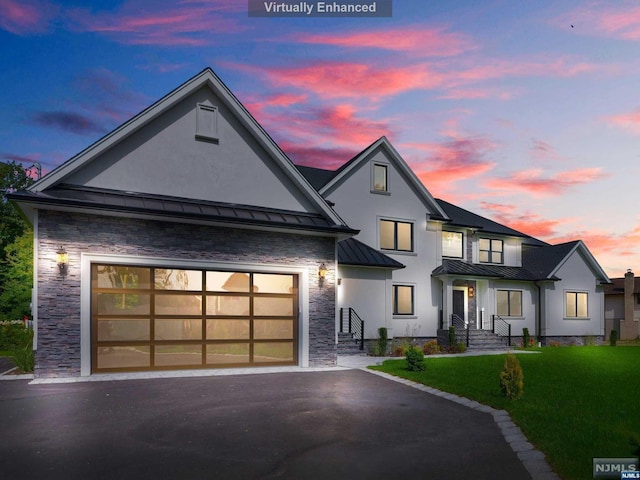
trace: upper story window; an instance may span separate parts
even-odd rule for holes
[[[386,250],[391,250],[409,252],[414,252],[413,237],[413,223],[400,221],[388,220],[380,220],[379,228],[380,230],[380,248]]]
[[[463,258],[463,234],[459,232],[442,231],[442,255],[445,257]]]
[[[522,291],[516,290],[496,290],[496,300],[497,306],[496,311],[499,316],[509,316],[522,317]]]
[[[566,318],[584,318],[588,317],[588,292],[566,292]]]
[[[377,192],[388,192],[388,166],[381,164],[373,164],[372,183],[372,191]]]
[[[483,238],[479,238],[479,261],[482,263],[496,263],[500,264],[504,263],[504,245],[503,240]]]

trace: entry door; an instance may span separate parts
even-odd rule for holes
[[[453,290],[453,309],[452,313],[460,318],[460,319],[465,320],[465,290]]]

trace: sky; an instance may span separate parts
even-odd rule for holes
[[[0,0],[0,161],[39,162],[45,174],[204,69],[210,66],[294,162],[333,170],[385,134],[432,195],[553,244],[582,239],[610,277],[621,277],[630,268],[640,275],[640,4],[636,1],[485,1],[393,0],[391,17],[323,18],[250,18],[246,0],[135,0],[113,1]]]

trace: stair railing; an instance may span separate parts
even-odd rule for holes
[[[347,308],[340,308],[340,333],[351,333],[356,343],[359,343],[359,349],[364,351],[364,320],[361,319],[353,308],[349,307]]]
[[[466,346],[469,347],[469,329],[470,325],[464,321],[465,320],[456,314],[451,314],[450,319],[450,324],[457,330],[459,329],[464,331]]]
[[[493,314],[492,317],[492,332],[503,337],[507,337],[507,346],[511,346],[511,325],[500,316]]]

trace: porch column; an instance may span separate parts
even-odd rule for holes
[[[443,328],[448,329],[450,325],[450,317],[453,311],[453,280],[448,276],[442,279],[443,287]]]

